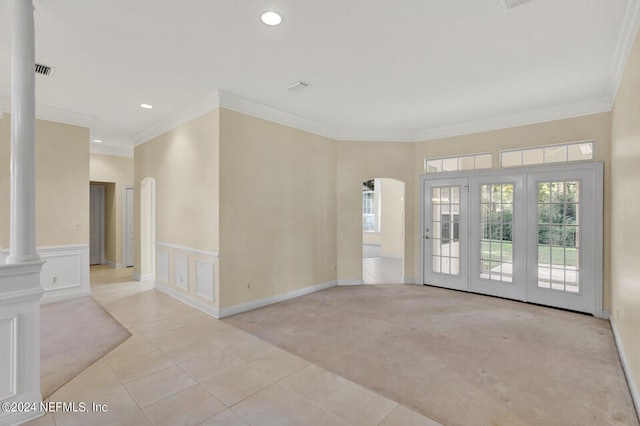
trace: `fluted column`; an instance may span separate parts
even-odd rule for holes
[[[11,56],[12,61],[11,116],[11,193],[10,228],[10,252],[6,264],[16,264],[40,260],[36,248],[35,223],[35,64],[34,8],[31,0],[13,0]]]

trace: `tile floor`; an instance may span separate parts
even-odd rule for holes
[[[396,284],[402,282],[402,267],[403,263],[402,259],[398,259],[380,256],[380,247],[366,244],[363,247],[363,282],[366,284]]]
[[[132,333],[132,337],[74,378],[51,396],[50,401],[106,404],[108,411],[101,413],[51,413],[29,424],[36,425],[257,425],[380,425],[387,426],[434,425],[438,423],[384,397],[276,347],[252,335],[230,326],[153,289],[150,282],[129,282],[130,269],[114,270],[98,267],[91,271],[94,298]]]

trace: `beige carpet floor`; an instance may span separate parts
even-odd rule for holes
[[[638,421],[608,322],[589,316],[501,299],[423,286],[383,285],[377,286],[337,287],[231,317],[225,321],[422,413],[446,425],[637,425]]]
[[[84,297],[67,301],[45,304],[41,306],[41,392],[44,400],[60,387],[132,335],[104,309],[90,297]]]

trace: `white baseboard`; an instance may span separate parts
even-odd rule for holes
[[[411,277],[405,277],[403,281],[404,284],[410,284],[417,285],[421,285],[418,280],[417,278]]]
[[[635,406],[637,416],[638,416],[640,420],[640,394],[636,383],[635,382],[628,360],[614,321],[610,319],[610,323],[614,338],[621,362],[627,381],[631,395],[633,401]]]
[[[609,310],[603,309],[601,318],[603,319],[610,320],[611,317],[610,312]]]
[[[107,259],[106,262],[106,263],[110,268],[115,269],[120,269],[124,268],[123,264],[121,263],[116,263],[111,261]]]
[[[153,274],[149,273],[150,274],[142,274],[142,275],[135,272],[132,275],[133,279],[137,281],[146,281],[151,280],[154,278]]]
[[[220,309],[218,318],[222,318],[262,307],[298,297],[333,287],[337,285],[336,281],[332,281],[281,294],[265,298],[242,304]]]
[[[219,310],[212,306],[202,302],[191,296],[182,292],[176,290],[171,287],[164,284],[160,282],[155,282],[154,288],[162,292],[183,302],[215,318],[219,318]]]
[[[390,258],[395,259],[403,259],[403,256],[401,255],[389,253],[385,253],[381,252],[380,255],[382,257]]]
[[[337,285],[340,286],[347,286],[364,285],[364,281],[362,280],[340,280],[340,278],[337,282]]]
[[[40,301],[41,304],[45,304],[67,300],[74,299],[93,295],[90,289],[86,290],[70,291],[45,292],[42,297]]]

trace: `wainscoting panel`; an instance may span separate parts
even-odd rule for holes
[[[187,256],[179,255],[174,255],[174,284],[179,288],[188,292],[189,288],[189,259]]]
[[[197,295],[213,302],[215,299],[215,285],[214,264],[210,262],[199,260],[195,260],[196,272],[196,293]]]
[[[165,250],[157,249],[156,254],[156,276],[157,280],[164,282],[169,282],[169,253]]]
[[[17,316],[5,318],[0,318],[0,402],[16,395],[16,377],[17,373],[16,369],[17,337]]]
[[[62,246],[46,246],[37,248],[38,253],[44,262],[40,276],[40,284],[44,291],[41,299],[42,303],[65,300],[90,295],[89,256],[89,245],[64,245]],[[3,249],[1,253],[4,260],[9,254],[9,249]]]

